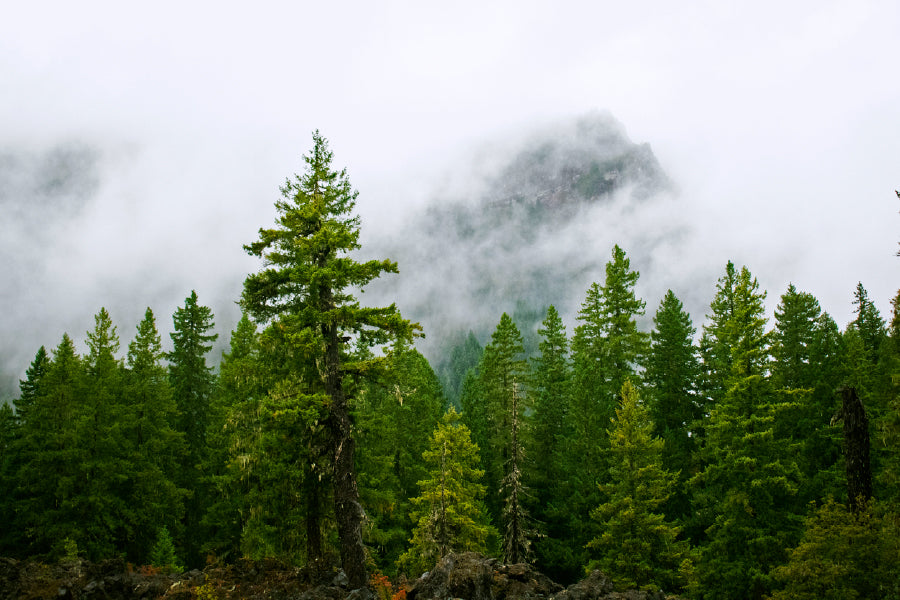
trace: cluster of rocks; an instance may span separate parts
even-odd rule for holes
[[[232,565],[195,570],[180,574],[164,573],[149,568],[135,569],[120,559],[94,563],[78,561],[54,565],[0,558],[0,600],[147,600],[156,599],[179,600],[375,600],[376,594],[367,589],[350,590],[343,572],[332,569],[297,569],[276,561],[240,561]],[[447,554],[432,570],[413,582],[402,587],[408,600],[665,600],[664,594],[633,590],[618,593],[608,578],[597,570],[580,582],[565,589],[526,564],[507,565],[477,553]]]
[[[414,583],[407,595],[407,600],[445,600],[452,599],[475,600],[662,600],[675,598],[660,593],[635,590],[616,592],[612,583],[601,571],[593,571],[587,578],[566,588],[559,585],[527,564],[506,565],[477,553],[451,554],[442,558],[431,572],[425,574]]]

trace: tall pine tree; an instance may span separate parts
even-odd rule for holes
[[[214,377],[211,367],[206,364],[206,357],[218,335],[210,333],[214,325],[212,310],[199,304],[197,293],[193,291],[185,300],[184,306],[177,308],[173,316],[174,330],[170,335],[174,348],[168,355],[169,363],[169,381],[178,415],[177,428],[184,438],[186,456],[184,462],[187,468],[181,469],[178,484],[191,492],[185,507],[185,527],[182,537],[185,550],[183,556],[187,564],[195,567],[202,566],[200,543],[203,537],[200,528],[200,523],[205,507],[209,502],[209,491],[205,484],[207,475],[202,470],[206,462],[209,445],[207,435],[212,421],[211,408],[211,397],[214,387]]]
[[[245,279],[241,304],[258,322],[284,328],[288,342],[319,367],[316,381],[304,380],[308,391],[298,395],[318,401],[327,409],[328,432],[333,464],[333,494],[342,565],[353,588],[364,587],[368,581],[361,527],[363,518],[355,472],[355,443],[344,381],[346,376],[364,373],[366,361],[353,361],[345,343],[354,337],[364,346],[369,347],[396,339],[411,340],[416,328],[401,317],[395,306],[380,308],[362,308],[351,291],[363,287],[384,273],[397,272],[397,265],[389,260],[358,262],[347,255],[359,248],[359,218],[352,215],[358,193],[352,189],[346,170],[337,171],[332,167],[333,156],[325,139],[315,131],[312,151],[304,157],[306,172],[287,180],[282,189],[282,198],[274,203],[278,214],[276,227],[259,230],[259,240],[244,247],[250,254],[264,260],[263,269]]]

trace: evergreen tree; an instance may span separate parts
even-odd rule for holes
[[[662,438],[662,468],[679,474],[675,491],[665,505],[665,513],[671,519],[685,519],[691,514],[689,496],[684,487],[685,480],[693,474],[692,460],[696,447],[696,435],[694,429],[701,415],[696,388],[699,372],[697,349],[693,342],[696,330],[689,315],[672,291],[668,290],[656,312],[644,378],[648,392],[647,406],[653,425],[654,433]]]
[[[869,300],[867,292],[860,281],[855,290],[853,303],[856,307],[855,311],[857,316],[852,323],[852,327],[858,331],[862,340],[864,348],[869,360],[873,365],[878,363],[880,348],[886,337],[885,323],[876,306]]]
[[[562,321],[555,307],[551,305],[538,332],[542,339],[539,345],[540,354],[533,361],[531,393],[533,410],[530,442],[528,446],[531,459],[529,485],[533,492],[531,511],[541,530],[535,541],[536,562],[539,569],[545,572],[557,572],[566,561],[568,554],[566,549],[565,532],[564,504],[559,483],[560,475],[564,467],[562,447],[567,432],[565,427],[570,405],[571,368],[568,358],[568,342]]]
[[[705,527],[709,540],[702,549],[701,562],[698,572],[704,598],[761,598],[772,588],[770,569],[784,559],[784,549],[795,541],[797,534],[795,507],[799,474],[790,440],[776,435],[779,423],[797,410],[792,395],[775,391],[765,376],[769,344],[764,307],[765,293],[758,290],[758,284],[745,266],[738,273],[729,261],[711,308],[710,323],[704,327],[704,365],[710,392],[722,395],[714,397],[705,426],[707,435],[702,454],[703,470],[691,479],[699,527]]]
[[[843,380],[843,353],[840,335],[835,324],[811,294],[800,292],[791,283],[775,311],[776,324],[771,336],[771,380],[774,388],[792,392],[797,401],[797,412],[779,423],[778,435],[798,440],[798,464],[803,474],[803,485],[797,501],[803,505],[828,493],[835,494],[843,485],[839,467],[841,442],[839,428],[829,423],[837,408],[835,391]]]
[[[150,553],[150,564],[156,567],[169,572],[179,573],[184,569],[180,566],[176,553],[174,544],[167,528],[162,526],[158,531],[155,543]]]
[[[359,395],[356,407],[356,421],[359,434],[358,457],[360,493],[370,519],[364,534],[377,566],[382,573],[391,573],[401,553],[406,549],[413,525],[411,499],[418,494],[418,482],[428,476],[421,455],[427,449],[430,436],[440,421],[445,402],[439,380],[426,359],[416,349],[394,348],[388,355],[382,375],[367,383]]]
[[[203,519],[204,529],[209,532],[201,549],[223,559],[240,555],[241,534],[247,529],[247,518],[251,511],[249,499],[256,482],[254,460],[260,455],[257,451],[260,432],[260,403],[267,390],[260,355],[258,334],[252,321],[244,314],[230,335],[230,352],[223,353],[218,380],[212,406],[210,431],[208,435],[210,450],[204,472],[211,487],[210,501]]]
[[[37,352],[34,359],[29,367],[26,371],[26,379],[19,382],[20,392],[20,397],[15,401],[16,417],[19,423],[23,423],[28,420],[29,409],[34,402],[35,397],[40,393],[39,386],[44,375],[49,367],[50,359],[44,347],[42,345]]]
[[[211,308],[199,304],[196,292],[192,290],[191,295],[185,299],[184,307],[177,308],[173,316],[174,330],[170,335],[174,348],[169,355],[169,379],[178,417],[176,430],[183,435],[186,454],[184,463],[187,467],[180,470],[180,476],[177,483],[191,493],[186,501],[183,538],[186,562],[192,566],[201,566],[200,545],[203,535],[199,526],[205,507],[209,502],[210,491],[205,484],[207,474],[203,472],[209,446],[207,435],[212,421],[211,396],[214,389],[215,380],[211,367],[206,364],[206,357],[219,335],[209,333],[215,325]]]
[[[829,498],[822,506],[811,511],[800,543],[789,551],[789,561],[773,569],[773,575],[781,588],[770,597],[774,600],[850,600],[872,598],[900,598],[900,563],[897,559],[900,548],[900,539],[897,535],[897,514],[884,513],[884,507],[870,506],[854,513]]]
[[[525,559],[529,552],[531,533],[527,524],[528,518],[524,503],[525,485],[521,475],[524,461],[522,432],[526,389],[527,369],[521,335],[511,318],[504,312],[490,342],[485,348],[480,368],[480,389],[489,425],[487,452],[481,453],[486,467],[488,489],[496,499],[489,507],[503,526],[503,546],[504,560],[515,563]]]
[[[886,371],[891,374],[890,400],[887,413],[880,423],[878,435],[886,455],[883,460],[882,468],[876,477],[886,501],[900,506],[900,291],[892,301],[893,311],[889,330],[889,344],[885,344],[888,350],[886,360]]]
[[[76,540],[84,539],[81,529],[83,514],[76,510],[74,502],[81,476],[80,467],[82,456],[76,444],[76,431],[74,425],[80,407],[84,386],[84,366],[75,352],[74,344],[68,335],[64,335],[54,352],[29,410],[29,417],[23,424],[16,452],[20,460],[16,474],[16,494],[14,498],[16,530],[24,534],[25,541],[18,551],[22,557],[61,551],[62,540],[69,538]]]
[[[353,588],[364,587],[368,581],[361,527],[363,515],[360,504],[354,463],[355,447],[344,379],[347,374],[362,374],[368,361],[353,362],[345,347],[345,337],[356,337],[363,346],[372,346],[396,339],[411,340],[416,328],[400,316],[394,305],[384,308],[362,308],[349,290],[362,288],[385,272],[397,272],[396,264],[388,260],[360,263],[346,255],[359,248],[359,218],[351,216],[358,195],[351,187],[345,170],[335,171],[332,166],[333,157],[324,138],[315,131],[312,152],[304,157],[306,172],[287,181],[282,189],[283,198],[275,204],[279,216],[275,228],[259,230],[259,240],[245,247],[249,254],[264,259],[265,268],[245,279],[241,304],[257,321],[285,329],[287,340],[309,364],[318,363],[317,381],[309,378],[310,369],[297,375],[307,375],[301,395],[327,409],[328,435],[332,452],[334,504],[340,542],[341,562]]]
[[[176,410],[167,378],[167,370],[162,364],[163,354],[153,312],[149,307],[137,328],[137,334],[128,347],[127,360],[128,369],[125,387],[125,394],[128,410],[121,423],[133,454],[129,457],[131,482],[129,504],[140,509],[132,513],[130,530],[134,532],[127,541],[130,555],[144,557],[153,544],[152,531],[160,525],[176,527],[183,512],[185,490],[178,487],[174,480],[181,466],[183,438],[173,428]]]
[[[607,361],[605,377],[607,394],[612,395],[618,394],[624,384],[634,376],[647,352],[649,336],[646,332],[638,330],[636,318],[644,314],[645,302],[635,295],[634,289],[639,277],[639,272],[630,269],[630,260],[617,244],[613,249],[612,259],[606,265],[606,277],[602,292],[605,342],[607,349]]]
[[[13,491],[16,487],[15,475],[18,467],[17,447],[20,436],[20,427],[11,406],[3,401],[0,405],[0,514],[5,515],[0,521],[0,555],[11,556],[21,543],[20,533],[16,530],[14,517],[15,513],[14,495]]]
[[[619,392],[625,381],[634,378],[647,351],[648,334],[637,329],[637,317],[643,315],[645,303],[635,296],[634,288],[640,273],[631,270],[630,260],[617,244],[612,250],[612,259],[607,263],[604,285],[591,284],[578,316],[579,325],[575,328],[571,346],[573,371],[572,401],[567,427],[569,434],[565,447],[566,481],[563,495],[567,500],[566,513],[570,521],[568,528],[575,548],[574,565],[584,565],[583,548],[594,536],[590,528],[584,526],[590,511],[602,502],[598,485],[606,482],[608,469],[606,453],[609,442],[605,433],[615,413]]]
[[[419,484],[422,493],[412,501],[416,507],[413,514],[416,524],[410,543],[410,549],[398,559],[398,567],[411,575],[416,575],[433,567],[439,559],[448,553],[469,551],[486,552],[489,537],[494,533],[482,505],[485,486],[479,482],[484,472],[479,467],[478,448],[471,441],[467,427],[460,422],[459,415],[451,407],[431,436],[429,448],[422,454],[428,474]]]
[[[620,405],[608,434],[610,441],[610,483],[605,486],[609,499],[591,512],[591,517],[599,522],[601,533],[587,545],[597,557],[589,563],[588,569],[601,568],[621,588],[652,588],[676,591],[685,585],[684,572],[689,571],[683,563],[690,560],[690,550],[686,542],[677,539],[680,529],[665,519],[660,508],[671,494],[678,475],[662,468],[663,439],[652,435],[653,423],[646,407],[639,401],[637,392],[627,380],[620,393]]]
[[[445,394],[449,403],[459,408],[461,407],[460,400],[466,375],[470,369],[476,368],[484,350],[471,329],[466,336],[461,338],[457,343],[453,345],[449,353],[449,358],[445,364],[439,366],[439,376],[443,386]]]
[[[74,420],[76,444],[80,455],[76,488],[73,500],[74,513],[81,515],[78,520],[82,533],[82,538],[72,537],[91,560],[95,560],[112,555],[129,536],[132,508],[128,501],[131,442],[127,438],[122,424],[127,410],[124,397],[124,370],[122,362],[116,355],[119,350],[119,339],[107,309],[102,308],[95,316],[95,328],[87,333],[88,354],[85,358],[85,389]]]

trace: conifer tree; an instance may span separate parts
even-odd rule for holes
[[[773,568],[773,576],[781,588],[771,595],[772,600],[850,600],[870,598],[897,598],[900,594],[897,583],[900,579],[900,564],[896,558],[900,550],[900,539],[897,535],[897,514],[885,513],[884,506],[869,506],[855,512],[829,498],[820,507],[810,511],[800,543],[789,551],[788,562]]]
[[[355,411],[359,442],[357,447],[360,493],[367,509],[368,525],[364,533],[376,565],[382,573],[392,573],[399,556],[407,547],[411,532],[411,499],[418,495],[418,482],[428,476],[421,455],[428,447],[428,441],[441,418],[445,402],[439,380],[424,356],[414,349],[399,347],[388,353],[382,374],[367,383],[359,393]]]
[[[606,277],[602,292],[605,342],[607,349],[607,361],[605,377],[607,393],[613,396],[618,394],[625,382],[632,378],[640,366],[648,348],[649,337],[647,333],[638,329],[636,319],[644,314],[645,302],[636,296],[634,288],[639,278],[639,272],[631,270],[630,260],[619,246],[615,244],[612,254],[612,258],[606,265]]]
[[[8,403],[4,402],[0,404],[0,514],[5,515],[0,521],[0,555],[13,556],[17,548],[22,544],[21,535],[15,528],[15,515],[14,492],[16,485],[15,475],[18,467],[17,447],[20,436],[20,427],[12,408]]]
[[[634,288],[640,273],[631,269],[630,260],[617,244],[612,251],[612,258],[606,264],[604,285],[591,284],[578,315],[579,325],[575,328],[571,346],[573,371],[572,401],[568,424],[569,438],[566,447],[566,491],[562,494],[567,500],[566,512],[569,517],[573,546],[581,551],[594,534],[584,525],[589,512],[601,502],[598,485],[606,482],[608,441],[606,431],[614,415],[622,385],[635,376],[647,351],[648,335],[637,328],[637,317],[643,315],[645,303],[635,296]],[[574,556],[575,564],[584,564],[584,556]]]
[[[156,541],[150,553],[149,559],[151,565],[169,572],[179,573],[183,570],[176,555],[175,547],[171,537],[166,526],[159,528],[156,538]]]
[[[64,334],[51,359],[29,410],[29,417],[23,424],[16,451],[20,461],[16,474],[17,492],[14,498],[16,530],[24,533],[24,546],[18,550],[24,556],[49,553],[59,549],[63,539],[84,540],[79,523],[84,516],[74,508],[74,499],[78,491],[82,455],[76,443],[75,421],[80,409],[84,387],[84,367],[69,336]]]
[[[184,468],[180,470],[177,484],[190,492],[190,497],[186,500],[183,539],[186,563],[192,566],[202,566],[200,554],[200,543],[203,536],[199,527],[205,507],[209,502],[209,489],[205,486],[206,475],[202,470],[206,462],[209,445],[207,436],[212,420],[211,398],[215,382],[211,367],[206,364],[206,357],[219,335],[210,333],[214,325],[213,315],[210,308],[199,304],[196,292],[192,290],[182,307],[177,308],[173,315],[174,329],[170,335],[174,348],[168,355],[169,363],[169,382],[178,416],[176,430],[183,435],[185,447]]]
[[[685,480],[693,473],[692,461],[696,446],[696,435],[694,430],[701,415],[696,388],[699,371],[697,349],[693,341],[696,330],[689,315],[672,290],[668,290],[656,312],[644,377],[648,397],[647,406],[654,428],[654,433],[664,441],[662,452],[662,465],[664,469],[679,473],[677,488],[665,506],[667,517],[685,519],[690,513],[689,497],[684,487]]]
[[[250,506],[250,496],[256,481],[253,463],[258,454],[257,445],[260,434],[260,402],[266,391],[266,383],[260,359],[258,334],[255,325],[244,313],[231,334],[229,352],[223,353],[218,380],[212,406],[210,430],[208,434],[210,450],[204,472],[211,487],[210,502],[203,518],[204,530],[209,531],[201,549],[222,558],[239,555],[242,532],[246,530]]]
[[[259,240],[245,247],[248,253],[263,259],[265,268],[245,279],[241,305],[259,322],[284,329],[286,339],[308,363],[318,365],[315,381],[310,377],[311,369],[296,373],[306,390],[298,394],[327,408],[328,435],[332,454],[334,505],[340,543],[341,562],[353,588],[366,586],[368,581],[361,527],[363,515],[360,504],[355,471],[355,443],[344,381],[346,376],[364,373],[367,361],[354,362],[345,346],[346,339],[356,337],[363,346],[372,346],[396,339],[411,340],[417,328],[402,318],[394,305],[384,308],[362,308],[350,290],[362,288],[383,273],[397,272],[397,265],[389,260],[358,262],[347,255],[359,248],[359,218],[352,215],[358,193],[352,189],[345,170],[337,171],[332,167],[333,156],[324,138],[315,131],[312,151],[304,157],[305,173],[287,180],[281,191],[283,198],[275,203],[278,215],[276,227],[259,230]]]
[[[601,568],[621,588],[641,587],[678,591],[685,585],[684,572],[689,571],[683,563],[690,560],[690,550],[686,542],[677,538],[681,529],[665,519],[661,507],[671,494],[678,475],[662,468],[663,439],[652,435],[653,423],[647,409],[640,401],[632,384],[626,380],[620,394],[620,404],[611,428],[608,432],[610,443],[610,483],[603,486],[609,499],[591,511],[591,517],[599,523],[601,533],[587,544],[596,558],[589,563],[588,569]]]
[[[568,341],[563,323],[556,308],[551,305],[538,332],[542,339],[539,344],[540,355],[533,360],[531,389],[533,411],[529,445],[529,486],[532,490],[531,511],[541,533],[535,540],[535,554],[538,568],[546,572],[557,572],[565,561],[565,548],[565,521],[563,512],[565,508],[559,481],[564,468],[563,453],[562,449],[567,432],[565,428],[570,408],[571,368],[568,357]]]
[[[839,464],[841,444],[839,428],[830,423],[836,411],[835,391],[843,380],[843,348],[837,326],[827,314],[822,311],[817,300],[809,293],[799,292],[791,283],[775,311],[776,324],[771,337],[771,379],[773,387],[793,394],[797,403],[797,412],[780,421],[777,429],[780,436],[792,438],[798,442],[798,464],[803,474],[802,487],[797,499],[801,506],[828,493],[837,493],[842,487]]]
[[[487,452],[482,453],[486,467],[488,489],[496,500],[488,505],[502,525],[504,556],[506,561],[521,562],[529,553],[531,533],[525,503],[525,483],[521,477],[524,464],[523,415],[525,408],[527,369],[521,335],[511,318],[504,312],[490,342],[485,348],[480,368],[480,389],[489,425]]]
[[[153,544],[152,531],[161,525],[176,527],[183,512],[186,491],[176,485],[175,478],[181,467],[183,437],[173,429],[176,410],[167,378],[167,372],[162,363],[163,352],[152,309],[147,308],[144,318],[137,327],[137,334],[128,347],[125,392],[127,411],[120,425],[125,428],[129,446],[134,451],[129,459],[131,484],[129,503],[138,508],[130,520],[133,533],[126,541],[131,556],[144,556]]]
[[[124,485],[129,473],[131,444],[121,426],[127,410],[124,395],[124,368],[121,360],[116,356],[119,350],[119,338],[108,311],[103,307],[95,316],[95,328],[87,333],[88,354],[85,358],[85,388],[74,421],[76,444],[80,454],[78,483],[73,502],[75,512],[85,516],[78,520],[83,533],[83,538],[73,538],[92,561],[111,555],[128,536],[129,515],[131,511]]]
[[[206,436],[210,418],[210,395],[213,390],[214,378],[211,367],[206,364],[206,357],[219,335],[209,333],[215,325],[211,309],[198,304],[197,291],[193,291],[185,300],[184,307],[178,307],[173,316],[174,330],[170,335],[174,348],[169,354],[169,377],[179,416],[179,430],[184,434],[187,446],[187,464],[195,468],[202,463],[203,455],[207,446]]]
[[[416,524],[408,551],[397,560],[400,569],[413,576],[432,568],[439,559],[448,553],[469,551],[482,552],[487,551],[487,542],[493,531],[482,505],[485,486],[479,482],[485,472],[478,468],[479,462],[478,447],[472,443],[467,427],[460,422],[459,415],[451,407],[435,430],[423,455],[428,474],[419,484],[422,493],[412,501],[416,508],[413,513]]]
[[[797,411],[792,396],[774,391],[766,376],[769,336],[766,332],[764,294],[745,266],[738,273],[729,261],[711,308],[710,323],[704,327],[705,368],[710,381],[717,384],[707,389],[721,395],[713,398],[705,428],[707,434],[702,454],[703,470],[691,479],[697,515],[709,538],[703,548],[698,573],[705,598],[745,598],[760,599],[771,590],[773,582],[769,570],[784,559],[784,549],[795,542],[798,534],[795,508],[799,474],[790,440],[776,434],[778,423]]]
[[[34,359],[26,371],[26,379],[19,382],[20,392],[20,396],[15,402],[16,414],[16,418],[19,423],[23,423],[28,420],[28,416],[29,410],[39,392],[39,388],[41,381],[49,366],[50,359],[44,347],[42,345],[37,352]]]

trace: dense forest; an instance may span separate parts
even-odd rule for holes
[[[297,565],[341,563],[352,584],[364,585],[371,573],[416,577],[449,551],[480,551],[510,563],[527,562],[564,584],[598,567],[623,588],[661,589],[691,598],[900,598],[900,292],[889,316],[881,315],[862,284],[849,291],[856,317],[842,329],[812,295],[790,285],[778,299],[772,323],[766,316],[767,295],[748,268],[726,261],[699,328],[672,289],[652,311],[634,291],[640,275],[623,247],[611,248],[604,279],[589,285],[570,331],[553,304],[545,306],[536,331],[504,312],[485,345],[472,333],[441,358],[452,382],[447,389],[415,345],[422,328],[401,316],[396,306],[365,307],[357,297],[368,284],[399,269],[391,260],[356,261],[360,221],[354,214],[356,196],[345,170],[335,170],[327,142],[316,132],[302,173],[285,181],[275,223],[244,249],[261,260],[260,270],[246,277],[240,305],[244,313],[216,370],[210,353],[216,338],[213,313],[193,291],[174,313],[171,340],[165,346],[150,308],[125,347],[107,309],[98,310],[82,356],[68,334],[51,350],[39,347],[13,403],[0,408],[0,555],[48,560],[123,556],[130,562],[174,569],[271,556]],[[650,331],[638,326],[652,315]]]

